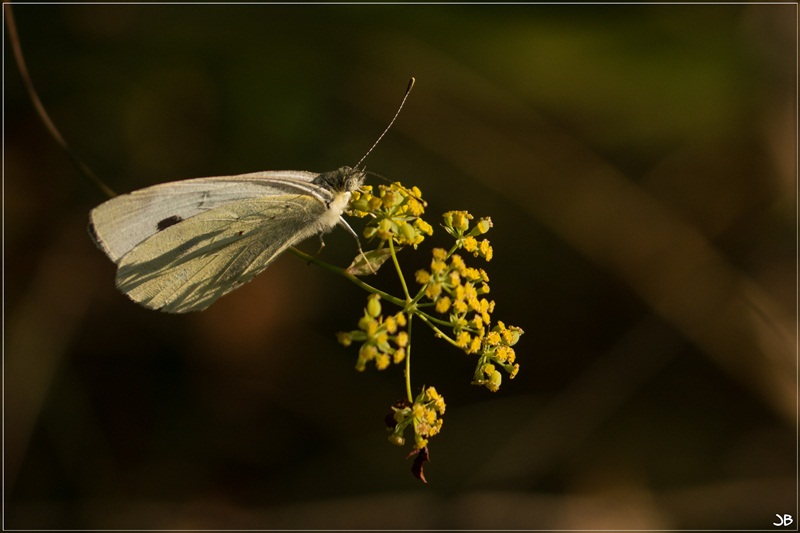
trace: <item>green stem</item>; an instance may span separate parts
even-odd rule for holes
[[[424,284],[412,300],[412,304],[416,304],[424,297],[425,293],[426,286]]]
[[[403,289],[407,302],[410,302],[411,300],[410,294],[397,258],[392,238],[388,239],[392,259]]]
[[[446,321],[435,317],[419,309],[418,307],[419,314],[424,315],[427,320],[436,324],[443,326],[450,326],[453,324],[449,321]]]
[[[372,286],[364,282],[357,277],[349,273],[344,269],[320,260],[315,257],[305,253],[294,247],[291,247],[287,250],[302,259],[346,278],[366,291],[370,293],[378,294],[383,298],[403,309],[406,303],[401,299],[394,296]]]
[[[445,333],[439,329],[436,325],[432,323],[430,319],[433,318],[426,315],[425,313],[417,312],[416,314],[427,324],[438,336],[457,348],[462,349],[457,345],[456,341],[451,338]]]
[[[320,260],[294,247],[290,247],[289,251],[300,258],[334,273],[341,275],[368,292],[378,294],[383,298],[401,308],[406,309],[411,300],[402,272],[398,263],[391,239],[390,246],[394,263],[401,281],[406,298],[404,301],[364,282],[344,269]],[[455,342],[430,322],[429,318],[435,320],[434,317],[429,317],[424,313],[417,310],[408,313],[408,334],[411,339],[412,323],[414,314],[419,314],[421,319],[425,322],[438,334],[455,346]],[[406,353],[405,364],[405,377],[407,397],[410,403],[414,401],[411,384],[411,343],[409,342]]]
[[[405,363],[405,377],[407,397],[409,402],[413,404],[413,398],[411,384],[411,342],[412,320],[414,315],[410,314],[408,317],[407,328],[409,338],[409,342],[407,347]]]
[[[456,238],[456,242],[451,249],[447,252],[446,257],[446,259],[449,259],[453,254],[456,251],[460,248],[459,242],[458,238]]]

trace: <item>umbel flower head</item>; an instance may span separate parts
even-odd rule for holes
[[[379,295],[373,293],[369,298],[363,315],[358,324],[359,329],[354,331],[337,333],[337,338],[342,345],[349,346],[354,342],[361,342],[356,368],[359,371],[364,371],[368,362],[373,362],[378,370],[384,370],[392,363],[399,363],[404,360],[409,339],[407,332],[400,330],[407,325],[405,313],[401,312],[384,318],[381,314],[382,308]]]
[[[432,227],[420,217],[424,212],[425,203],[421,199],[421,192],[416,186],[408,190],[398,182],[387,185],[379,185],[375,194],[373,186],[364,186],[359,190],[354,192],[349,205],[348,214],[358,217],[365,217],[370,216],[373,220],[365,227],[364,236],[368,239],[378,238],[382,244],[392,238],[394,244],[401,246],[410,245],[416,247],[423,242],[424,238],[432,234]]]
[[[433,250],[433,257],[429,271],[420,270],[415,274],[416,281],[424,286],[425,297],[433,302],[435,310],[442,315],[448,313],[455,337],[455,345],[469,353],[477,353],[480,347],[480,336],[490,322],[495,303],[482,296],[490,292],[488,274],[482,269],[468,268],[459,254],[451,254],[448,260],[446,250],[438,248]]]
[[[502,383],[502,370],[514,379],[519,370],[514,347],[523,333],[521,328],[494,321],[495,301],[490,298],[489,276],[484,269],[469,266],[465,260],[471,256],[489,262],[494,254],[491,244],[484,236],[493,226],[489,217],[476,220],[467,211],[450,211],[444,214],[442,226],[455,241],[449,249],[433,248],[429,269],[417,270],[414,278],[420,286],[415,294],[411,291],[396,256],[402,246],[416,247],[434,231],[422,218],[425,206],[418,188],[407,189],[398,183],[374,188],[366,186],[352,195],[348,214],[370,219],[363,232],[367,239],[378,242],[377,247],[362,254],[345,272],[348,277],[370,293],[357,329],[337,334],[339,342],[345,346],[358,343],[357,370],[362,371],[371,363],[380,371],[394,364],[405,362],[406,399],[396,402],[386,420],[390,430],[389,441],[404,446],[408,430],[413,436],[414,475],[425,482],[422,466],[429,460],[429,440],[441,431],[445,409],[444,399],[433,386],[424,387],[416,397],[412,396],[411,375],[411,341],[412,321],[419,320],[432,329],[435,335],[468,354],[478,356],[472,382],[495,393]],[[372,287],[357,277],[371,273],[388,259],[397,273],[404,297],[397,297]],[[393,314],[384,314],[382,301],[400,308]]]
[[[392,413],[387,417],[386,421],[391,431],[388,440],[394,444],[402,446],[405,442],[404,432],[409,427],[413,428],[415,449],[419,450],[427,446],[429,438],[438,434],[444,422],[439,416],[444,414],[446,407],[443,397],[438,393],[434,387],[424,387],[419,395],[415,398],[413,403],[403,400],[395,404],[392,408]]]
[[[407,400],[400,400],[391,408],[391,412],[386,417],[386,423],[390,431],[389,442],[401,446],[405,444],[405,431],[411,427],[414,437],[414,448],[407,456],[415,458],[411,469],[414,476],[423,482],[427,483],[424,473],[424,464],[429,461],[428,439],[439,433],[443,424],[442,417],[446,408],[444,398],[438,393],[434,387],[424,387],[419,395],[414,399],[413,403]]]
[[[513,379],[519,371],[519,364],[515,362],[516,356],[513,346],[517,343],[520,337],[524,333],[521,328],[513,326],[506,327],[502,321],[498,321],[497,325],[482,339],[481,354],[477,365],[473,383],[487,387],[490,391],[495,392],[499,389],[503,377],[496,367],[501,367],[509,374],[509,378]]]
[[[471,253],[476,257],[483,257],[487,262],[492,260],[493,254],[493,250],[490,245],[489,241],[485,239],[478,241],[476,237],[487,233],[493,225],[490,217],[481,218],[475,226],[470,229],[470,223],[469,221],[473,219],[472,215],[465,211],[450,211],[443,214],[444,223],[443,226],[447,232],[455,238],[457,247],[462,248]]]
[[[520,370],[513,347],[524,332],[521,328],[514,326],[506,327],[502,321],[491,327],[495,302],[485,297],[490,291],[488,275],[484,269],[468,267],[461,256],[453,252],[461,248],[488,261],[492,258],[493,250],[487,239],[477,240],[476,236],[486,234],[492,226],[491,218],[483,218],[470,228],[471,215],[464,211],[451,211],[443,215],[443,227],[457,242],[449,251],[439,248],[434,249],[430,269],[417,271],[415,277],[417,282],[423,286],[424,297],[432,302],[436,312],[447,317],[446,323],[452,331],[451,343],[469,354],[480,354],[473,383],[481,385],[493,392],[498,390],[503,378],[497,367],[503,368],[512,380]]]

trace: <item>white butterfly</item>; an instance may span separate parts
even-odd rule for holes
[[[89,231],[96,243],[118,267],[116,286],[134,301],[152,309],[178,313],[205,309],[218,298],[250,280],[266,268],[286,249],[311,236],[328,231],[340,223],[355,235],[341,216],[349,201],[352,192],[362,185],[366,174],[357,168],[343,167],[337,170],[320,174],[302,171],[267,171],[234,176],[199,178],[157,185],[112,198],[91,211]]]
[[[364,183],[365,173],[359,166],[387,132],[398,116],[414,83],[412,77],[401,104],[387,127],[355,167],[345,167],[326,173],[299,171],[268,171],[232,176],[200,178],[157,185],[112,198],[91,211],[89,231],[95,242],[118,267],[116,286],[134,301],[152,309],[176,313],[202,310],[224,295],[250,280],[266,268],[286,249],[311,236],[329,231],[339,223],[358,237],[341,216],[348,204],[352,193]]]

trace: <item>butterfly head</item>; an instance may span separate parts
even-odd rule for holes
[[[344,166],[336,170],[323,173],[319,175],[316,179],[317,184],[335,193],[344,192],[350,193],[361,187],[366,177],[366,172],[361,169]]]

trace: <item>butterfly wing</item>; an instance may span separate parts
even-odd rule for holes
[[[314,196],[323,201],[330,201],[331,192],[313,183],[320,175],[312,172],[296,171],[266,171],[234,176],[201,178],[172,182],[153,186],[112,198],[90,212],[90,233],[100,248],[115,262],[143,241],[169,227],[199,214],[234,202],[267,196],[296,193]]]
[[[134,247],[118,260],[117,287],[133,300],[147,307],[173,313],[180,313],[205,309],[218,298],[250,280],[264,269],[288,247],[327,228],[321,224],[328,207],[314,196],[293,194],[289,195],[274,195],[235,201],[200,213],[158,231]]]

